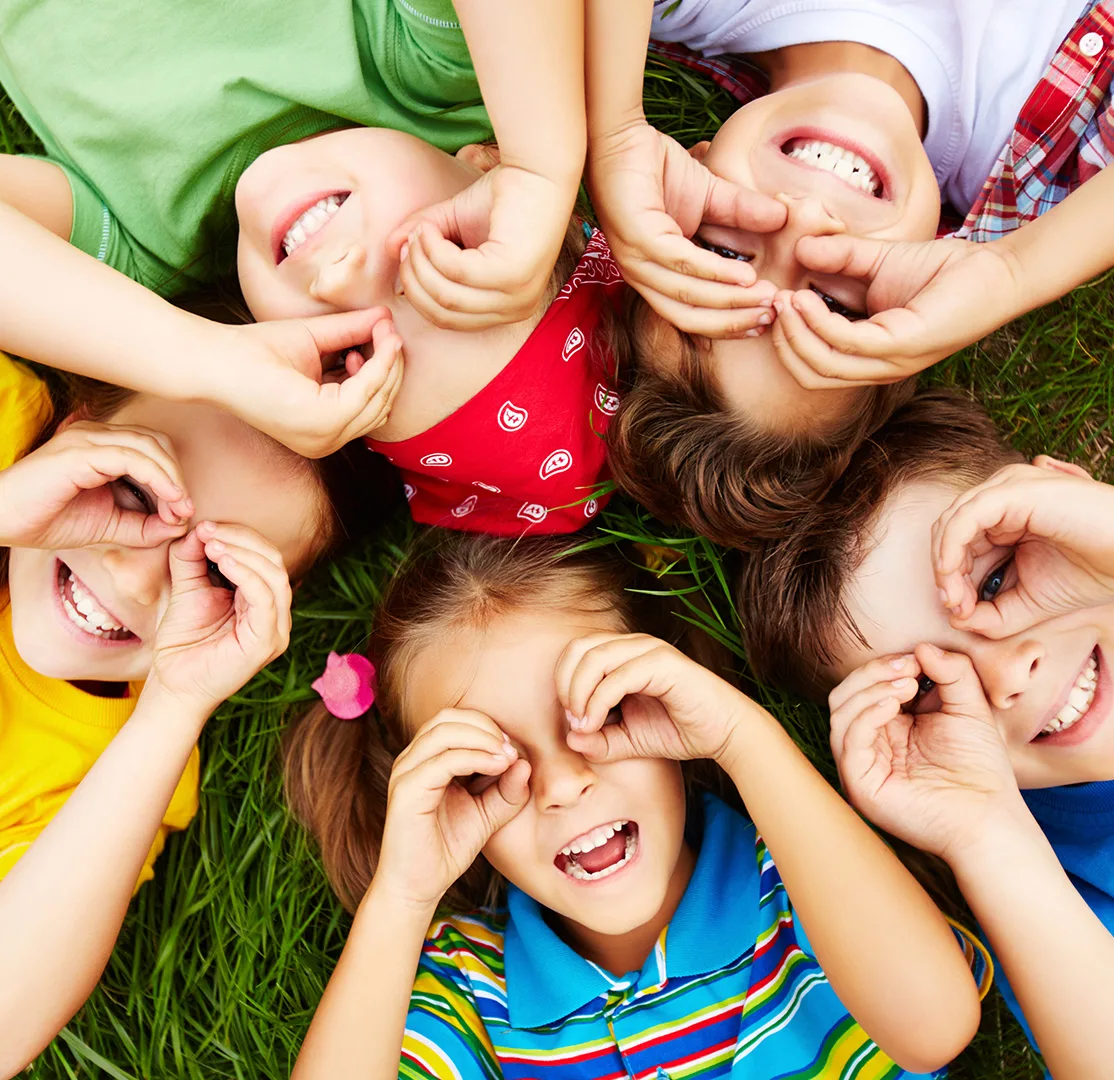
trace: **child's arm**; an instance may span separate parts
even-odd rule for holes
[[[407,296],[421,312],[441,327],[471,330],[524,319],[534,314],[547,288],[572,214],[584,164],[585,142],[583,0],[457,0],[454,5],[472,56],[502,161],[457,197],[412,215],[388,238],[388,249],[401,253],[400,280]]]
[[[1114,939],[1074,888],[1021,797],[1005,749],[969,659],[922,644],[913,656],[884,657],[854,672],[831,694],[833,750],[847,794],[858,808],[885,830],[946,860],[1000,960],[1052,1075],[1058,1080],[1086,1080],[1105,1075],[1114,1056]],[[899,711],[918,694],[917,676],[923,673],[936,683],[940,710],[915,715]]]
[[[63,240],[68,240],[71,234],[73,215],[73,196],[65,173],[59,166],[48,161],[17,155],[0,154],[0,204],[13,208],[44,227]]]
[[[786,213],[784,204],[715,176],[676,142],[647,123],[642,107],[643,75],[653,7],[651,0],[587,0],[586,61],[589,189],[602,227],[627,281],[638,290],[657,313],[685,331],[716,337],[737,336],[757,326],[760,317],[768,314],[775,288],[767,282],[755,284],[756,274],[747,264],[715,255],[690,240],[703,221],[764,232],[782,227]]]
[[[289,634],[290,586],[278,552],[249,529],[203,523],[171,547],[172,598],[157,630],[150,674],[135,711],[62,808],[0,885],[0,1076],[11,1077],[44,1048],[89,996],[107,962],[145,859],[206,719],[216,706],[285,649]],[[236,589],[234,594],[209,584],[207,561],[210,557]]]
[[[572,642],[557,668],[558,695],[572,716],[568,745],[594,762],[630,757],[711,758],[721,765],[736,784],[759,831],[773,855],[791,901],[834,991],[867,1033],[900,1066],[914,1072],[930,1072],[948,1063],[969,1041],[978,1026],[979,1000],[971,973],[943,916],[890,850],[819,775],[772,716],[722,680],[662,642],[644,635],[598,635]],[[604,726],[610,710],[622,702],[623,721]]]
[[[396,760],[390,779],[385,829],[373,881],[358,910],[345,949],[318,1008],[293,1073],[293,1080],[357,1078],[364,1080],[394,1080],[397,1075],[410,998],[425,935],[443,894],[470,866],[488,839],[519,812],[529,799],[529,763],[519,758],[504,734],[490,718],[470,710],[445,709],[423,726]],[[499,778],[479,794],[472,795],[455,780],[475,773]]]
[[[170,399],[205,401],[224,408],[303,455],[318,458],[382,424],[401,379],[400,343],[385,308],[238,327],[218,324],[181,310],[121,274],[81,252],[9,206],[0,204],[0,248],[7,268],[0,276],[0,348],[34,361]],[[347,380],[323,383],[322,366],[328,355],[348,352]],[[366,364],[356,349],[370,342],[374,350]]]
[[[910,243],[869,240],[848,235],[801,238],[795,252],[803,265],[818,272],[847,275],[868,282],[867,304],[871,319],[853,322],[828,310],[818,296],[808,291],[778,294],[774,342],[787,354],[795,354],[808,372],[797,377],[804,385],[817,386],[894,382],[928,367],[1031,310],[1056,299],[1114,265],[1114,216],[1114,169],[1104,169],[1044,215],[999,239],[985,244],[949,239]]]

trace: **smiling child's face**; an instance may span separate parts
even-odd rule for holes
[[[837,682],[867,661],[884,655],[908,653],[922,641],[969,656],[975,667],[1021,788],[1040,788],[1114,778],[1114,605],[1086,609],[1048,620],[1010,638],[996,641],[952,627],[937,593],[930,556],[931,527],[959,492],[953,486],[938,482],[919,482],[897,489],[874,519],[870,550],[844,590],[844,601],[867,643],[841,647],[831,673]],[[996,548],[977,558],[971,576],[984,599],[990,597],[1003,579],[1000,569],[1009,559],[1010,549]],[[915,711],[931,711],[940,704],[934,691],[917,701]],[[1064,723],[1057,732],[1047,730],[1056,718]]]
[[[871,239],[918,241],[934,238],[940,215],[940,192],[909,107],[893,87],[873,76],[841,73],[795,83],[740,108],[719,130],[711,143],[693,149],[712,172],[744,187],[783,199],[789,209],[785,226],[769,235],[713,225],[702,226],[697,239],[721,254],[750,262],[759,277],[782,289],[818,291],[835,310],[853,317],[864,313],[866,285],[850,277],[814,273],[796,259],[796,244],[801,237],[846,232]],[[803,390],[778,360],[769,331],[761,337],[711,341],[703,359],[732,407],[768,427],[779,425],[792,430],[833,422],[851,407],[858,389]],[[667,348],[653,362],[668,368],[676,359]]]
[[[238,273],[245,300],[256,320],[296,318],[388,304],[393,300],[399,260],[388,257],[384,244],[389,234],[412,213],[458,194],[481,174],[478,169],[406,133],[380,128],[353,128],[324,134],[268,151],[244,171],[237,185],[235,200],[239,222]]]
[[[531,767],[529,801],[519,814],[491,838],[482,853],[496,871],[560,918],[574,939],[579,928],[596,934],[620,935],[651,922],[668,900],[682,892],[685,810],[684,787],[679,763],[657,759],[634,759],[596,766],[567,747],[568,722],[556,694],[555,667],[569,642],[589,633],[623,631],[608,614],[567,612],[555,607],[540,614],[535,610],[500,617],[484,631],[448,635],[443,645],[428,648],[417,658],[406,706],[408,726],[413,731],[445,707],[479,710],[497,723]]]
[[[74,681],[114,682],[142,680],[149,672],[156,628],[170,596],[169,543],[146,549],[99,545],[70,550],[11,549],[9,584],[15,642],[21,657],[32,668],[45,676]],[[211,406],[182,404],[142,395],[130,399],[108,422],[160,431],[170,439],[196,510],[195,519],[238,524],[253,529],[276,546],[290,569],[303,565],[312,554],[323,508],[321,492],[309,469],[238,420]],[[133,510],[155,505],[150,493],[129,482],[117,482],[111,487],[118,504]]]

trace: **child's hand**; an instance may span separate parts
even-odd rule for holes
[[[689,239],[704,222],[756,232],[774,232],[786,222],[786,207],[780,202],[736,185],[713,174],[672,139],[643,121],[619,131],[593,139],[589,151],[589,186],[600,223],[623,274],[658,314],[685,332],[712,337],[733,337],[760,326],[763,315],[769,321],[774,286],[758,281],[750,265],[708,252]]]
[[[223,328],[229,335],[229,398],[216,403],[306,458],[321,458],[338,450],[352,440],[372,433],[387,420],[403,378],[402,344],[385,307],[295,320],[286,320]],[[343,357],[343,372],[335,379],[326,368],[330,357]]]
[[[288,575],[280,552],[254,531],[241,526],[203,522],[170,547],[171,594],[168,606],[157,627],[148,686],[159,686],[179,701],[195,704],[200,714],[207,717],[218,705],[244,686],[258,671],[286,650],[289,639],[291,593]]]
[[[374,878],[397,899],[421,909],[434,908],[448,889],[469,868],[491,836],[516,816],[529,799],[530,764],[519,757],[499,727],[487,716],[474,710],[444,709],[422,727],[394,763],[389,783],[385,830]]]
[[[947,859],[969,841],[977,840],[992,813],[1017,807],[1020,796],[1009,758],[970,660],[961,654],[946,653],[930,645],[919,645],[913,656],[891,656],[871,661],[851,674],[830,694],[831,746],[846,795],[854,806],[875,824],[909,843]],[[901,711],[919,694],[918,678],[924,677],[935,683],[919,704],[925,710],[914,714]]]
[[[753,703],[733,687],[665,642],[643,634],[597,634],[571,641],[558,662],[555,675],[558,696],[569,716],[568,746],[592,761],[600,762],[642,757],[684,760],[706,758],[723,762],[731,751],[734,728]]]
[[[98,544],[113,544],[131,547],[152,547],[182,534],[193,511],[172,446],[165,435],[147,429],[83,422],[71,423],[41,447],[0,474],[0,545],[62,550]],[[138,487],[148,488],[158,500],[153,507]]]
[[[822,299],[810,290],[778,293],[772,339],[780,359],[801,386],[812,389],[894,383],[915,374],[986,335],[1027,309],[1017,267],[1002,246],[947,239],[916,243],[870,240],[844,235],[802,237],[795,250],[802,265],[817,272],[849,276],[870,283],[865,301],[873,317],[856,322],[830,311]]]
[[[549,283],[570,221],[577,184],[562,184],[538,173],[500,163],[455,197],[410,216],[387,239],[388,254],[400,258],[399,279],[403,293],[420,313],[440,327],[467,332],[523,320],[537,312]]]
[[[1032,465],[1012,464],[959,496],[933,527],[932,553],[935,576],[955,626],[995,638],[1009,637],[1043,620],[1081,608],[1110,603],[1114,596],[1114,487],[1094,481],[1079,467],[1040,455]],[[998,548],[1003,549],[989,579],[980,571],[981,582],[972,578],[975,560]]]

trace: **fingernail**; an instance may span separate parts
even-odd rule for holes
[[[226,568],[233,568],[238,565],[237,559],[230,555],[226,555],[223,560],[223,562]]]
[[[933,644],[929,643],[925,643],[927,649],[936,656],[942,657],[944,654],[942,649]]]
[[[393,289],[395,296],[403,296],[403,286],[400,274],[394,280]]]
[[[772,298],[764,298],[759,301],[759,306],[768,308],[774,306],[774,302]]]
[[[756,338],[761,336],[764,331],[762,328],[753,328],[744,332],[744,337],[751,338]]]
[[[949,596],[946,590],[941,587],[938,590],[938,596],[943,606],[950,609],[951,605]]]
[[[508,740],[504,739],[502,754],[509,760],[513,760],[517,755],[517,751],[511,743]]]
[[[909,656],[903,656],[905,657],[896,658],[890,661],[890,667],[894,670],[903,670],[910,658]]]
[[[776,300],[773,304],[774,309],[780,314],[784,311],[784,302],[780,300]]]
[[[407,259],[409,250],[409,241],[405,241],[402,246],[400,250],[400,261],[404,261]]]
[[[219,556],[221,554],[225,552],[226,548],[225,544],[221,541],[213,540],[207,546],[207,550],[211,553]]]
[[[759,316],[757,320],[758,324],[762,326],[769,325],[772,320],[771,316],[768,313],[764,313]]]
[[[892,681],[891,685],[897,689],[907,689],[910,685],[915,684],[915,680],[908,678],[903,678]]]
[[[570,726],[574,730],[578,730],[584,725],[584,720],[574,715],[570,710],[566,709],[565,714],[566,719]]]

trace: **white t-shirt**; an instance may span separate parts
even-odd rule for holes
[[[871,46],[896,58],[916,80],[928,107],[928,129],[923,142],[946,201],[963,214],[971,207],[1012,130],[1020,110],[1069,31],[1091,4],[1082,0],[655,0],[652,37],[661,41],[678,42],[707,55],[762,52],[798,44],[846,40]]]

